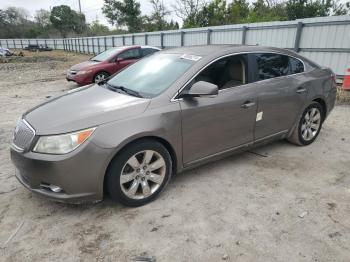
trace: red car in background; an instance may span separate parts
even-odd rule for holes
[[[93,57],[89,60],[78,64],[71,67],[67,74],[66,79],[69,81],[73,81],[80,85],[86,85],[92,83],[96,83],[104,79],[117,72],[126,66],[137,61],[141,58],[145,56],[149,55],[160,50],[159,48],[150,46],[123,46],[109,49]]]

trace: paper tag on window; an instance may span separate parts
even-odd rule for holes
[[[263,112],[258,112],[256,117],[256,121],[258,121],[262,120],[263,114]]]

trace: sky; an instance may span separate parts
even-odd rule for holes
[[[73,9],[77,11],[79,10],[78,0],[0,0],[0,9],[6,8],[10,6],[22,7],[28,10],[33,17],[36,10],[43,9],[49,10],[51,7],[64,4],[69,6]],[[87,23],[97,19],[102,23],[111,27],[110,25],[102,13],[101,9],[103,5],[104,1],[102,0],[81,0],[81,8],[86,17]],[[152,11],[152,7],[148,0],[139,0],[141,6],[141,10],[143,14],[148,14]],[[164,0],[164,4],[170,9],[175,0]],[[181,20],[173,14],[168,18],[179,22],[180,24]]]

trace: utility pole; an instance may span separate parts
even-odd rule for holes
[[[81,4],[80,0],[78,0],[79,4],[79,9],[80,15],[82,13],[81,10]]]

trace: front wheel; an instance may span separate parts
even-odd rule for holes
[[[94,83],[98,83],[104,80],[110,76],[107,72],[100,72],[96,74],[94,78]]]
[[[316,102],[313,102],[305,109],[300,119],[298,124],[292,134],[288,139],[291,143],[299,145],[308,145],[315,141],[321,129],[324,117],[323,116],[323,110],[320,104]]]
[[[113,200],[117,201],[126,206],[140,206],[149,203],[157,197],[166,186],[171,176],[172,166],[171,156],[165,147],[160,143],[154,140],[142,140],[128,146],[123,150],[113,159],[107,172],[106,187],[110,196]]]

